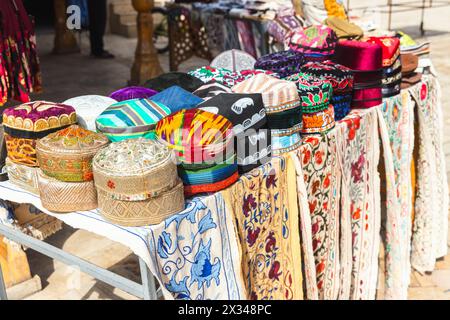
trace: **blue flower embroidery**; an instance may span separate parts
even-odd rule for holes
[[[211,281],[214,278],[218,286],[220,282],[219,278],[221,266],[220,259],[216,258],[214,264],[212,264],[210,255],[211,239],[210,239],[205,247],[202,240],[201,240],[197,254],[195,255],[195,259],[192,265],[191,270],[191,279],[190,284],[191,286],[194,282],[198,282],[198,290],[202,289],[205,282],[207,287],[210,287]]]
[[[169,254],[169,250],[172,244],[171,236],[165,231],[164,230],[160,236],[159,235],[158,242],[158,248],[157,248],[159,256],[162,258],[168,258]]]
[[[165,284],[165,287],[170,291],[176,294],[174,299],[181,299],[188,300],[190,296],[190,292],[188,288],[186,283],[189,276],[185,276],[182,281],[181,280],[178,284],[174,278],[172,278],[168,284]]]
[[[208,211],[208,214],[203,217],[202,218],[199,223],[199,228],[198,232],[201,234],[202,234],[208,230],[214,228],[216,228],[216,224],[214,223],[212,218],[211,215],[211,211]]]

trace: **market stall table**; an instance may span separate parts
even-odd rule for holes
[[[303,143],[298,149],[283,155],[241,177],[238,182],[226,189],[206,196],[195,197],[187,201],[185,210],[157,225],[142,227],[122,227],[105,221],[97,210],[58,215],[43,209],[39,197],[7,182],[0,182],[0,198],[14,202],[29,203],[75,228],[84,229],[125,245],[140,257],[144,286],[114,276],[79,259],[67,256],[58,249],[23,236],[6,226],[0,226],[0,234],[66,262],[80,264],[82,270],[138,296],[146,298],[156,298],[152,274],[157,278],[164,298],[169,299],[375,299],[377,284],[379,242],[384,241],[386,246],[385,298],[406,299],[411,266],[420,271],[432,271],[436,258],[446,254],[448,195],[442,141],[442,120],[439,85],[435,77],[428,74],[417,84],[373,108],[354,110],[326,134],[304,136]],[[414,124],[418,125],[419,142],[414,228],[412,229],[412,205],[411,166],[414,143]],[[381,153],[384,161],[384,171],[377,172]],[[386,194],[379,192],[384,179]],[[386,197],[386,206],[381,203],[380,196]],[[419,116],[414,122],[414,109]],[[381,219],[385,209],[386,221]],[[307,290],[301,292],[303,282]]]

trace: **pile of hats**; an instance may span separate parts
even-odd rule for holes
[[[292,50],[300,53],[304,55],[305,61],[323,61],[331,59],[331,58],[334,53],[336,45],[338,39],[335,32],[330,28],[329,28],[324,25],[313,25],[306,28],[298,30],[292,33],[289,40],[288,47]]]
[[[154,139],[155,137],[154,130],[158,121],[171,113],[170,109],[164,105],[145,98],[143,99],[133,99],[123,101],[113,104],[106,109],[97,117],[96,122],[97,131],[103,133],[113,142],[129,139],[135,139],[140,137]]]
[[[227,187],[235,182],[238,178],[238,173],[235,150],[232,145],[233,141],[232,123],[221,115],[198,109],[181,110],[172,114],[158,122],[156,132],[159,138],[166,143],[168,147],[174,150],[179,161],[178,172],[184,184],[185,195],[190,196],[201,193],[218,191]]]
[[[302,127],[302,110],[296,87],[294,83],[276,78],[265,74],[259,74],[238,84],[232,88],[233,92],[238,93],[261,93],[267,117],[267,127],[270,131],[272,144],[272,153],[276,155],[295,149],[300,145],[301,139],[299,133]]]
[[[230,93],[232,92],[230,88],[217,82],[213,81],[210,82],[203,85],[193,92],[193,94],[201,98],[205,101],[221,93]]]
[[[72,124],[76,123],[77,120],[76,113],[73,107],[66,105],[43,101],[37,101],[19,105],[5,109],[3,113],[3,125],[5,133],[5,139],[7,152],[6,167],[10,181],[34,193],[39,193],[37,181],[38,171],[38,163],[36,155],[36,141],[46,136]]]
[[[350,112],[353,93],[353,85],[354,77],[352,71],[348,68],[328,60],[322,63],[316,62],[310,62],[302,66],[301,71],[304,73],[311,75],[316,78],[322,78],[330,81],[333,88],[333,92],[331,100],[331,104],[334,106],[335,120],[337,121],[342,119]]]
[[[383,76],[382,55],[382,46],[376,43],[355,41],[351,40],[338,41],[333,59],[334,61],[351,69],[354,74],[354,81],[352,107],[357,108],[367,108],[376,106],[382,104],[382,80]]]
[[[287,51],[276,52],[263,56],[258,59],[255,64],[255,68],[259,69],[272,71],[277,74],[280,78],[284,78],[288,76],[297,72],[304,63],[304,58],[302,54],[298,52],[291,50],[285,50]]]
[[[301,131],[303,134],[320,133],[326,132],[335,126],[335,121],[334,108],[331,103],[332,99],[333,89],[331,82],[327,79],[314,77],[314,76],[303,73],[298,73],[285,79],[296,85],[301,102],[301,106],[303,118],[303,126]]]
[[[372,43],[380,45],[382,49],[382,65],[383,69],[382,74],[382,97],[385,98],[391,97],[400,93],[402,77],[401,69],[400,48],[400,40],[395,37],[370,37],[365,41]]]
[[[93,159],[93,173],[98,195],[98,206],[101,214],[108,220],[114,223],[125,226],[142,226],[161,223],[165,218],[184,209],[183,185],[177,175],[175,160],[173,153],[168,148],[158,141],[145,139],[134,139],[113,143],[99,151]]]
[[[97,193],[94,185],[92,167],[92,159],[97,152],[106,146],[109,142],[108,138],[102,134],[83,129],[77,125],[73,125],[69,127],[48,135],[43,138],[38,140],[36,145],[37,157],[41,170],[38,177],[39,191],[43,207],[51,211],[62,212],[83,211],[97,208]]]
[[[269,161],[271,154],[271,140],[270,133],[265,126],[267,121],[266,114],[261,94],[220,93],[197,106],[199,109],[220,115],[231,121],[233,128],[233,133],[235,137],[235,141],[234,145],[237,158],[237,162],[239,173],[243,174]]]

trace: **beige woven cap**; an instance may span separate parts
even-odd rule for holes
[[[37,141],[36,146],[37,159],[40,167],[45,174],[62,181],[71,182],[80,182],[93,180],[92,165],[92,159],[97,152],[109,144],[109,140],[105,135],[87,130],[77,125],[73,125],[69,127],[48,135]]]
[[[98,190],[99,209],[103,217],[107,220],[113,223],[124,226],[135,227],[159,224],[172,215],[184,210],[184,188],[182,182],[178,180],[178,184],[172,189],[156,197],[140,201],[123,201],[112,198],[110,194],[102,190]]]
[[[93,181],[81,182],[63,182],[47,176],[40,170],[38,176],[39,191],[41,200],[43,207],[50,211],[65,213],[76,211],[83,211],[92,210],[97,208],[97,193]]]
[[[132,201],[145,200],[154,197],[171,189],[178,184],[178,179],[177,170],[173,152],[160,142],[146,139],[132,139],[111,144],[97,153],[93,160],[93,166],[94,178],[97,189],[111,194],[111,198],[119,200]]]
[[[236,93],[261,93],[266,111],[268,114],[272,113],[276,113],[295,108],[300,105],[300,100],[296,86],[293,82],[278,79],[272,76],[261,73],[254,76],[232,87],[232,91]]]

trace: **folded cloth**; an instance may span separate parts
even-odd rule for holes
[[[213,80],[203,85],[193,92],[193,94],[201,98],[205,101],[221,93],[230,93],[232,92],[230,88]]]
[[[297,72],[300,68],[304,62],[304,58],[302,54],[291,50],[285,50],[287,51],[276,52],[263,56],[258,59],[255,64],[255,68],[260,69],[272,71],[277,74],[280,78],[284,78],[288,76]]]
[[[198,79],[192,75],[180,72],[170,72],[161,75],[157,77],[146,81],[144,85],[148,88],[159,92],[173,86],[178,86],[189,92],[192,92],[199,88],[203,83]]]
[[[339,39],[352,39],[359,40],[364,34],[363,30],[358,26],[352,23],[347,20],[337,17],[328,17],[324,22],[324,24],[333,30],[336,34]]]
[[[171,113],[176,112],[182,109],[190,109],[195,107],[199,104],[204,100],[178,86],[172,86],[160,92],[152,97],[151,100],[158,103],[162,104],[166,106],[170,109]]]
[[[98,116],[108,107],[113,104],[117,102],[115,99],[108,97],[96,95],[85,95],[83,96],[75,97],[67,100],[62,103],[71,106],[75,109],[77,116],[77,121],[79,125],[88,130],[96,131],[95,121]]]
[[[116,103],[110,106],[97,117],[96,122],[96,126],[98,131],[106,135],[111,141],[115,142],[127,139],[135,139],[141,137],[155,139],[154,130],[158,121],[171,113],[170,109],[164,105],[147,99],[133,99]]]
[[[294,10],[290,9],[292,10],[286,11],[286,10],[278,12],[275,19],[271,21],[269,21],[267,29],[268,34],[274,38],[276,42],[284,44],[288,35],[289,35],[291,31],[301,29],[305,24],[302,18],[296,15]]]
[[[155,90],[146,88],[144,87],[133,86],[129,87],[125,87],[115,91],[110,94],[110,98],[111,98],[117,101],[123,101],[132,99],[136,99],[149,98],[156,94],[158,92]]]
[[[419,82],[422,80],[422,73],[418,73],[414,72],[407,75],[408,76],[403,76],[402,79],[401,85],[401,89],[406,89]]]

